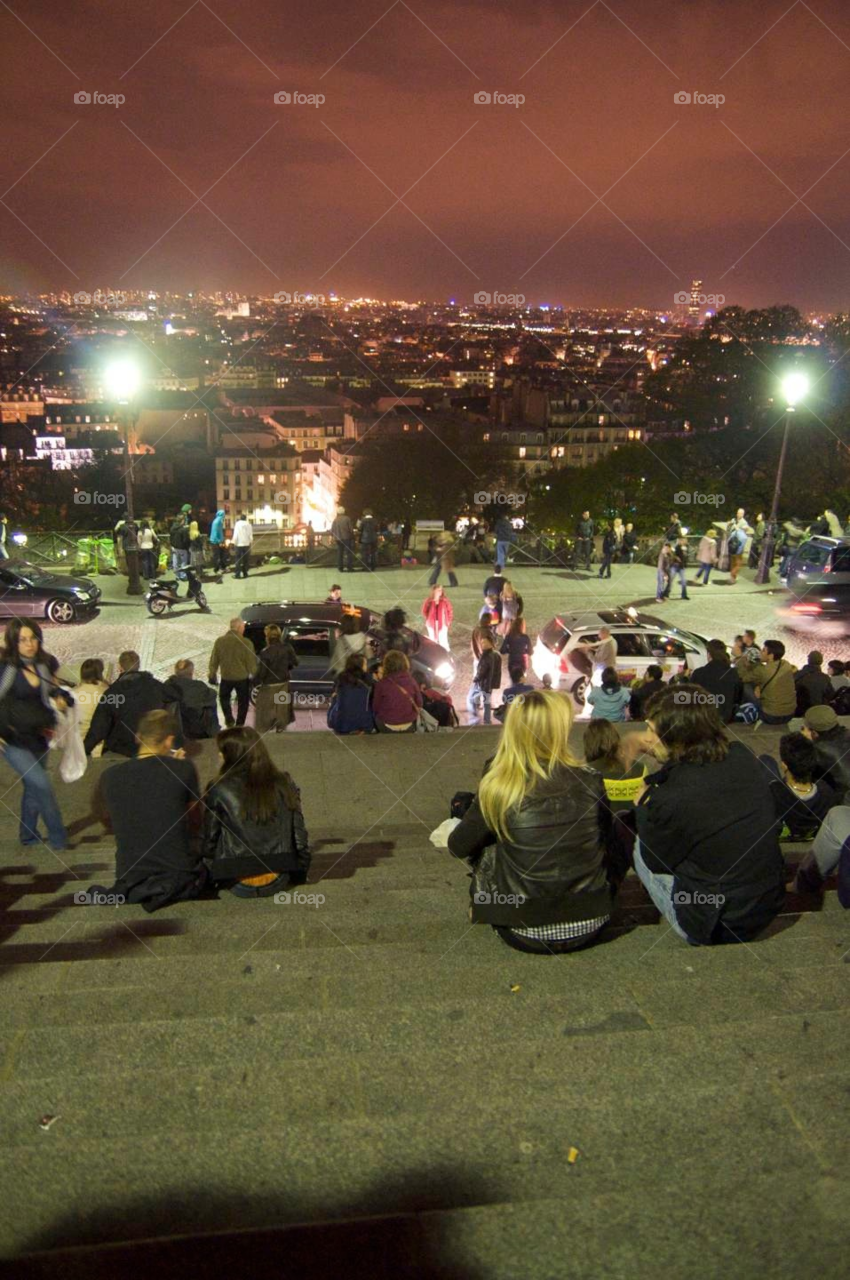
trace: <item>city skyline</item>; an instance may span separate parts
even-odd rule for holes
[[[7,127],[0,153],[0,294],[93,291],[99,281],[132,291],[273,294],[279,288],[383,299],[470,302],[477,291],[523,294],[535,305],[665,311],[696,276],[709,292],[748,308],[789,301],[810,313],[848,310],[848,151],[840,126],[850,60],[850,23],[838,2],[736,6],[725,0],[694,7],[657,0],[635,14],[608,3],[487,8],[470,4],[438,4],[421,13],[415,3],[275,7],[266,1],[234,12],[199,0],[186,9],[155,0],[143,11],[108,13],[84,0],[59,14],[38,0],[25,11],[0,6],[0,32],[10,54],[0,96]]]

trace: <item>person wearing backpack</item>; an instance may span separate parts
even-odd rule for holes
[[[753,530],[748,524],[745,518],[745,512],[743,508],[739,508],[734,519],[727,526],[727,534],[726,547],[729,557],[730,583],[736,583],[741,568],[745,559],[749,539],[753,536]]]

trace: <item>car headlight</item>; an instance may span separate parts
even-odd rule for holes
[[[454,674],[454,665],[450,662],[446,661],[437,666],[434,672],[435,677],[442,680],[448,680],[452,678]]]
[[[92,599],[90,592],[78,589],[75,589],[75,593],[79,601],[88,601]]]

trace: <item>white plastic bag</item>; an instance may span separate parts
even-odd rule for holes
[[[56,731],[51,740],[51,747],[62,750],[62,756],[59,771],[61,779],[67,783],[75,782],[83,777],[86,771],[87,759],[79,726],[79,708],[75,705],[57,712],[58,718]]]
[[[430,835],[430,841],[436,848],[447,849],[449,836],[458,824],[460,823],[461,819],[451,817],[440,824]]]

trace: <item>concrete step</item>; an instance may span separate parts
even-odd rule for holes
[[[763,1173],[756,1182],[762,1210],[754,1215],[749,1199],[753,1187],[731,1180],[722,1193],[704,1187],[680,1187],[676,1195],[677,1219],[684,1229],[662,1235],[636,1212],[633,1193],[575,1194],[578,1178],[569,1183],[562,1198],[550,1195],[533,1203],[504,1201],[461,1208],[416,1208],[428,1204],[450,1204],[458,1189],[458,1174],[446,1174],[439,1201],[430,1186],[408,1188],[403,1196],[395,1185],[384,1182],[385,1213],[353,1218],[359,1204],[348,1201],[345,1220],[227,1232],[221,1225],[233,1219],[228,1201],[208,1203],[209,1233],[102,1246],[82,1246],[16,1259],[18,1280],[132,1280],[155,1274],[159,1280],[219,1280],[222,1273],[247,1274],[255,1280],[279,1280],[284,1256],[287,1280],[315,1280],[316,1275],[349,1276],[356,1280],[402,1280],[426,1276],[438,1280],[485,1277],[497,1280],[655,1280],[660,1273],[681,1276],[698,1274],[705,1280],[759,1280],[765,1273],[783,1280],[799,1280],[800,1275],[838,1276],[846,1260],[844,1246],[828,1243],[836,1225],[827,1198],[800,1197],[782,1172]],[[143,1214],[152,1231],[162,1224],[179,1231],[170,1206],[147,1203]],[[70,1223],[76,1239],[96,1239],[108,1228],[96,1215]],[[282,1218],[273,1196],[249,1206],[252,1219],[277,1224]],[[787,1231],[787,1222],[802,1218],[792,1234]]]
[[[343,1215],[354,1200],[361,1215],[385,1210],[387,1183],[402,1204],[414,1193],[422,1209],[446,1202],[447,1180],[456,1204],[523,1203],[532,1221],[534,1202],[557,1194],[579,1202],[587,1195],[636,1192],[651,1181],[662,1203],[708,1185],[723,1185],[731,1201],[737,1188],[790,1164],[812,1183],[839,1173],[846,1148],[847,1121],[829,1131],[823,1126],[814,1149],[794,1123],[795,1091],[767,1089],[759,1080],[698,1087],[688,1108],[664,1105],[663,1094],[597,1098],[592,1091],[562,1104],[556,1092],[523,1107],[520,1088],[501,1100],[484,1093],[472,1106],[461,1093],[452,1104],[421,1115],[378,1114],[374,1119],[315,1115],[300,1093],[297,1078],[280,1079],[278,1105],[264,1114],[255,1108],[247,1079],[239,1126],[233,1118],[221,1129],[207,1119],[202,1098],[187,1126],[150,1134],[128,1097],[122,1135],[115,1139],[92,1132],[61,1135],[62,1119],[28,1153],[5,1199],[4,1249],[24,1246],[16,1223],[29,1221],[29,1237],[55,1225],[55,1177],[61,1167],[65,1241],[79,1238],[70,1223],[84,1218],[94,1204],[120,1237],[144,1236],[149,1230],[144,1205],[171,1203],[173,1230],[192,1231],[210,1227],[210,1204],[229,1198],[232,1220],[256,1226],[270,1196],[277,1200],[277,1222],[317,1220]],[[657,1143],[660,1128],[669,1147],[664,1169],[659,1172]],[[133,1203],[127,1204],[127,1168],[132,1168]],[[581,1152],[574,1166],[568,1160],[571,1147]],[[747,1134],[759,1133],[757,1149]]]
[[[441,962],[395,971],[385,948],[377,972],[370,968],[358,977],[349,950],[337,948],[307,955],[292,952],[270,964],[236,966],[217,957],[200,966],[197,960],[163,959],[154,967],[143,962],[115,961],[122,971],[86,963],[69,965],[52,989],[25,983],[6,987],[0,1017],[0,1034],[20,1028],[171,1021],[226,1015],[236,1009],[242,1014],[376,1008],[388,1011],[486,1002],[495,1007],[558,999],[568,1001],[572,1017],[587,1009],[592,1019],[601,1020],[627,1006],[640,1014],[654,1027],[692,1023],[706,1024],[758,1017],[763,1014],[850,1008],[846,966],[839,964],[779,972],[764,966],[750,974],[745,985],[730,998],[728,971],[706,969],[683,978],[650,978],[633,969],[612,983],[610,966],[566,969],[562,962],[535,964],[536,957],[497,955],[491,960],[463,957],[456,951]],[[47,966],[21,967],[39,976]],[[398,960],[409,960],[409,955],[399,948]]]

